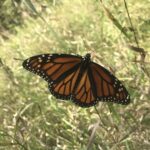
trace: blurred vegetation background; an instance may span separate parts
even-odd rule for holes
[[[103,2],[102,0],[53,0],[1,0],[0,3],[0,149],[7,150],[80,150],[149,150],[150,148],[150,43],[150,5],[149,0],[128,0],[128,3],[124,0],[108,0]],[[31,56],[44,53],[71,53],[83,55],[89,52],[93,54],[93,60],[111,70],[124,84],[127,88],[131,96],[131,102],[128,106],[124,106],[116,104],[100,103],[97,107],[100,117],[93,107],[87,109],[78,107],[71,102],[58,100],[53,97],[49,92],[45,81],[22,68],[22,61]],[[130,16],[132,21],[133,26],[131,25]]]

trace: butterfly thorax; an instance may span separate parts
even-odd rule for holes
[[[85,55],[82,60],[82,65],[83,69],[87,69],[91,61],[91,58],[90,60],[91,55],[89,53]]]

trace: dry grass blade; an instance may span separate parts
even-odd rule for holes
[[[3,62],[0,57],[0,64],[5,73],[7,77],[12,83],[13,85],[18,86],[18,83],[15,79],[13,72],[10,67],[3,63]]]
[[[146,67],[145,65],[145,61],[146,53],[144,49],[142,48],[130,45],[128,45],[128,48],[140,54],[141,58],[140,57],[140,61],[135,60],[134,62],[138,62],[142,65],[139,66],[141,66],[141,70],[150,78],[150,76],[149,72]]]
[[[122,26],[119,22],[113,15],[105,5],[104,5],[102,0],[100,0],[101,3],[103,8],[105,11],[107,16],[119,30],[129,39],[129,36],[125,30],[123,26],[122,28]]]
[[[145,57],[146,54],[144,53],[146,53],[144,49],[144,48],[137,47],[132,45],[128,45],[129,48],[134,51],[140,53]]]
[[[96,124],[95,122],[95,126],[94,124],[93,129],[90,137],[89,138],[87,146],[87,150],[90,150],[93,142],[94,140],[94,139],[96,132],[97,128],[98,129],[100,122],[99,120]]]

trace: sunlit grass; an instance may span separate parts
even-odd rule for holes
[[[31,150],[35,149],[80,150],[86,150],[89,143],[89,139],[91,139],[90,149],[94,150],[101,149],[112,149],[116,150],[124,149],[131,150],[135,149],[139,150],[143,149],[148,150],[150,146],[149,138],[150,112],[150,106],[149,102],[150,94],[150,79],[145,72],[142,71],[140,64],[135,62],[135,60],[140,60],[140,55],[127,47],[127,43],[135,46],[133,35],[127,28],[130,27],[123,1],[106,1],[105,5],[121,25],[127,29],[129,39],[121,32],[112,20],[110,20],[99,1],[83,0],[66,0],[57,2],[57,5],[50,5],[45,2],[47,6],[46,10],[41,13],[46,22],[39,18],[35,19],[28,17],[21,27],[16,27],[17,33],[14,35],[10,34],[7,41],[0,39],[0,57],[3,63],[0,66],[0,119],[1,123],[0,128],[0,148],[5,149],[24,149]],[[93,107],[86,109],[81,108],[68,101],[64,101],[56,99],[50,94],[47,87],[47,83],[40,78],[28,72],[22,68],[22,61],[27,58],[34,55],[44,53],[73,53],[83,55],[89,52],[92,53],[94,61],[103,65],[114,73],[124,84],[127,88],[131,96],[131,104],[127,106],[113,104],[100,103],[97,107],[101,120]],[[149,31],[150,27],[149,14],[150,3],[130,0],[128,6],[133,23],[138,34],[138,40],[141,46],[147,51],[144,66],[149,71],[150,54],[149,47],[149,42],[150,38]],[[95,124],[99,124],[98,128]],[[94,136],[91,136],[92,132]]]

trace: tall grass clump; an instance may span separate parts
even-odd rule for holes
[[[150,53],[149,49],[150,31],[150,15],[149,13],[150,5],[147,0],[143,1],[137,0],[138,1],[131,0],[127,2],[118,0],[115,1],[111,0],[106,1],[98,0],[80,0],[36,1],[25,0],[21,5],[29,11],[31,15],[27,15],[23,20],[22,26],[15,26],[15,34],[9,33],[7,40],[0,36],[0,100],[0,149],[9,149],[14,150],[18,149],[33,150],[87,150],[135,150],[149,150],[150,146],[149,138],[150,132],[150,105],[149,101],[150,95]],[[30,73],[22,68],[22,64],[23,60],[31,56],[44,53],[72,53],[82,55],[88,53],[92,53],[94,61],[104,66],[112,72],[118,78],[122,81],[127,88],[131,96],[131,103],[127,106],[100,102],[96,107],[96,110],[92,107],[86,109],[78,107],[69,101],[62,101],[53,97],[49,92],[47,87],[47,83],[37,76]]]

